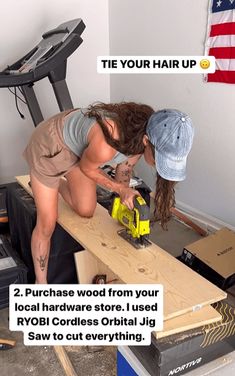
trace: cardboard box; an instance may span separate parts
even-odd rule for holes
[[[232,295],[228,294],[228,298],[213,305],[222,315],[222,321],[215,324],[206,325],[198,329],[191,330],[178,334],[169,336],[158,340],[152,335],[151,346],[131,346],[130,349],[146,370],[152,376],[168,376],[181,375],[193,370],[234,350],[235,348],[235,299]]]
[[[204,277],[224,290],[235,284],[235,233],[227,228],[223,228],[213,234],[188,245],[184,249],[180,259],[187,265]]]

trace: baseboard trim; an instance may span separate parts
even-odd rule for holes
[[[222,221],[215,217],[211,216],[192,207],[180,201],[176,201],[176,208],[186,215],[196,223],[199,225],[209,233],[221,229],[222,227],[226,227],[234,231],[235,231],[235,227],[227,223]]]

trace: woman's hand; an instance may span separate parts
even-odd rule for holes
[[[134,199],[136,196],[140,196],[140,194],[138,191],[128,187],[123,187],[119,188],[119,193],[121,201],[121,203],[125,205],[131,210],[134,208]]]

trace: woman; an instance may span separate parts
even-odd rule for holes
[[[191,122],[188,116],[176,110],[164,110],[156,112],[148,105],[126,102],[116,104],[107,104],[99,103],[91,106],[87,109],[80,109],[65,111],[43,122],[36,128],[26,149],[24,155],[30,167],[30,173],[31,185],[37,210],[37,221],[32,236],[31,245],[36,277],[36,283],[47,283],[47,270],[50,247],[50,240],[54,230],[58,214],[58,192],[62,195],[64,199],[81,217],[93,217],[96,205],[96,184],[100,185],[119,194],[122,202],[129,208],[133,209],[133,198],[140,193],[128,186],[134,166],[143,154],[148,165],[156,166],[157,174],[156,194],[155,201],[156,207],[155,214],[161,218],[163,227],[169,216],[169,210],[174,204],[174,183],[185,178],[186,159],[192,145],[193,129]],[[116,164],[115,179],[108,177],[100,167],[105,164]]]

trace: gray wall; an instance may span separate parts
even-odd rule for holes
[[[117,75],[111,75],[111,101],[133,100],[150,104],[156,109],[167,108],[177,108],[186,112],[192,117],[196,130],[194,145],[188,160],[188,172],[186,181],[177,185],[177,200],[181,205],[203,213],[235,226],[235,150],[235,85],[204,83],[202,75],[161,75],[153,74]],[[109,0],[110,42],[110,55],[203,55],[207,22],[208,0],[182,0],[178,1],[154,0],[143,1],[139,0]],[[155,179],[153,173],[142,161],[138,170],[148,181],[153,187]]]

